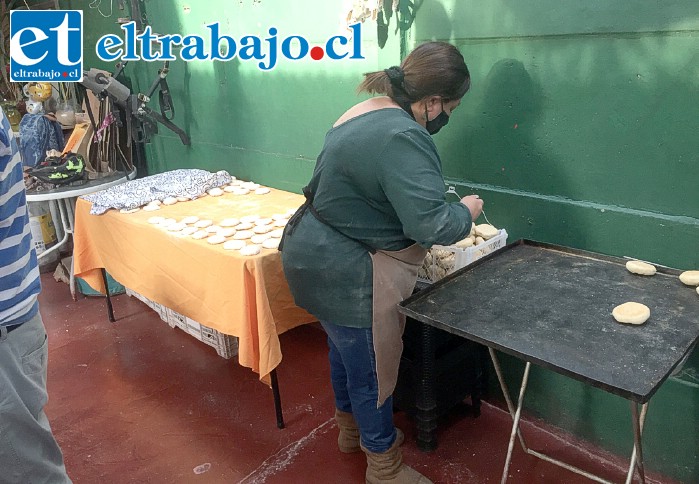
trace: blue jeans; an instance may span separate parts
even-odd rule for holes
[[[389,449],[396,439],[396,430],[393,423],[393,409],[391,396],[377,409],[378,389],[372,331],[371,328],[359,328],[345,327],[320,321],[328,336],[331,379],[335,397],[335,405],[339,410],[353,414],[359,428],[362,445],[370,452],[381,453]]]

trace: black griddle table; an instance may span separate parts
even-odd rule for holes
[[[533,363],[630,400],[634,435],[634,446],[626,482],[630,483],[637,468],[641,482],[645,482],[641,436],[649,400],[674,369],[691,350],[699,338],[699,299],[694,288],[683,285],[678,278],[680,271],[660,267],[654,276],[635,275],[625,269],[625,259],[526,240],[519,240],[454,273],[402,302],[399,309],[405,314],[421,322],[488,346],[513,422],[501,483],[506,482],[516,435],[526,452],[600,482],[608,482],[599,477],[528,448],[519,430],[519,422],[530,369]],[[505,384],[495,351],[496,349],[526,361],[516,409]],[[641,326],[620,324],[611,317],[613,307],[628,301],[643,303],[651,309],[650,319]]]

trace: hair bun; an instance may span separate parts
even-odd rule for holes
[[[383,71],[387,74],[392,85],[398,87],[402,87],[404,79],[404,72],[401,67],[397,66],[393,66]]]

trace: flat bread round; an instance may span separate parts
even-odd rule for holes
[[[253,236],[250,239],[253,244],[264,244],[262,243],[271,237],[267,234],[257,234]]]
[[[254,226],[252,223],[248,222],[242,222],[237,225],[234,227],[238,230],[249,230],[253,228]]]
[[[211,220],[200,220],[195,223],[194,224],[195,227],[202,229],[208,227],[213,224],[213,221]]]
[[[266,187],[260,187],[256,189],[255,189],[254,193],[257,195],[262,195],[270,193],[270,188]]]
[[[650,309],[646,306],[642,304],[634,302],[628,302],[615,307],[612,312],[612,315],[617,322],[627,324],[632,324],[639,325],[644,323],[650,318]]]
[[[225,237],[222,236],[217,234],[218,235],[213,235],[207,238],[207,242],[210,244],[215,245],[224,243],[226,241]]]
[[[199,230],[195,227],[184,227],[186,228],[182,229],[181,233],[188,236],[193,234],[197,232]]]
[[[223,195],[224,191],[220,188],[216,187],[207,191],[207,193],[211,196],[215,197]]]
[[[167,197],[162,201],[163,205],[173,205],[177,203],[178,202],[177,198],[173,197]]]
[[[240,222],[243,223],[250,223],[254,222],[259,219],[260,219],[260,216],[256,214],[250,214],[252,215],[247,215],[240,218]]]
[[[261,250],[259,245],[246,245],[246,246],[240,249],[241,256],[242,255],[247,256],[251,256],[259,254]]]
[[[172,223],[174,224],[170,224],[167,228],[168,231],[173,232],[178,232],[186,228],[186,224],[180,223]]]
[[[216,233],[221,230],[221,227],[217,225],[211,225],[207,227],[204,230],[209,233]]]
[[[223,248],[226,250],[239,250],[246,246],[246,242],[243,240],[229,240],[223,244]]]
[[[237,240],[241,240],[248,239],[255,235],[253,231],[247,230],[241,230],[236,232],[233,236],[233,238]]]
[[[192,238],[197,239],[197,240],[206,238],[211,236],[212,235],[203,230],[199,230],[191,235]]]
[[[148,223],[151,224],[158,224],[164,220],[165,220],[165,218],[160,216],[153,216],[148,219]]]
[[[231,227],[226,227],[228,228],[220,228],[220,230],[216,233],[224,237],[229,237],[235,234],[236,233],[236,229]]]
[[[142,208],[142,210],[147,211],[155,211],[160,209],[160,205],[148,204]]]
[[[680,281],[686,285],[691,286],[699,286],[699,270],[692,270],[690,271],[686,271],[682,273],[679,277]]]
[[[218,224],[218,225],[222,227],[234,227],[240,223],[240,221],[236,218],[227,218],[223,220]]]
[[[631,260],[626,263],[626,267],[629,272],[636,274],[648,276],[652,276],[657,272],[656,267],[650,264],[641,261],[635,260]]]
[[[181,196],[176,197],[176,198],[178,202],[183,202],[190,201],[190,198],[182,196]]]
[[[134,213],[140,210],[140,207],[135,207],[137,208],[129,209],[124,208],[120,210],[120,213],[127,214]]]
[[[266,225],[270,225],[273,221],[273,219],[269,217],[265,218],[261,218],[254,221],[254,224],[260,226]]]
[[[279,245],[280,241],[280,239],[276,238],[270,238],[262,242],[262,246],[265,248],[270,249],[277,249]]]
[[[200,220],[198,216],[188,216],[186,217],[185,217],[179,222],[188,225],[194,224]]]
[[[476,225],[475,230],[475,235],[482,237],[485,241],[498,235],[499,232],[497,228],[489,224],[479,224],[481,225]]]

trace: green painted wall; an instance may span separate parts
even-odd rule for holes
[[[447,128],[436,137],[448,180],[456,184],[458,193],[477,192],[485,199],[489,220],[509,231],[510,240],[526,237],[614,255],[629,255],[680,268],[699,268],[699,121],[699,4],[694,0],[676,0],[671,2],[580,0],[432,0],[412,2],[420,6],[404,37],[396,29],[396,17],[392,17],[385,46],[379,49],[375,23],[368,21],[363,31],[365,61],[287,63],[266,74],[247,63],[173,63],[168,79],[176,104],[176,123],[188,130],[193,146],[185,148],[174,134],[163,129],[146,150],[151,173],[182,167],[220,168],[267,185],[298,192],[309,178],[328,126],[348,107],[360,99],[353,92],[363,73],[396,64],[406,50],[427,39],[452,41],[463,53],[472,72],[473,87]],[[176,0],[143,1],[150,24],[159,33],[202,33],[204,23],[218,21],[233,36],[265,33],[270,26],[319,41],[337,33],[345,2],[258,0],[187,2]],[[620,455],[630,455],[631,429],[627,402],[541,369],[533,369],[526,410]],[[647,467],[684,481],[699,483],[699,352],[695,352],[681,374],[670,379],[652,400],[644,436]],[[114,20],[129,13],[116,10],[107,20],[88,7],[89,1],[65,0],[66,7],[85,9],[86,47],[107,32],[119,32]],[[148,88],[160,66],[143,62],[129,67],[128,73],[140,91]],[[523,366],[510,358],[503,358],[511,388],[516,388]],[[87,48],[86,66],[106,67]]]
[[[690,0],[658,3],[638,0],[624,2],[556,0],[512,1],[437,0],[423,3],[411,33],[411,46],[431,39],[451,41],[463,52],[472,73],[473,87],[445,131],[436,137],[447,175],[462,196],[472,190],[486,200],[486,211],[492,223],[507,228],[512,241],[524,237],[620,256],[632,256],[683,269],[699,268],[699,146],[696,133],[699,123],[699,3]],[[538,367],[532,371],[525,408],[533,414],[621,455],[630,456],[632,432],[628,402]],[[699,350],[695,352],[679,376],[671,378],[651,401],[644,436],[645,456],[648,467],[686,482],[699,482]],[[524,365],[513,358],[503,358],[510,389],[518,389]],[[493,384],[493,395],[500,395],[499,386]]]

